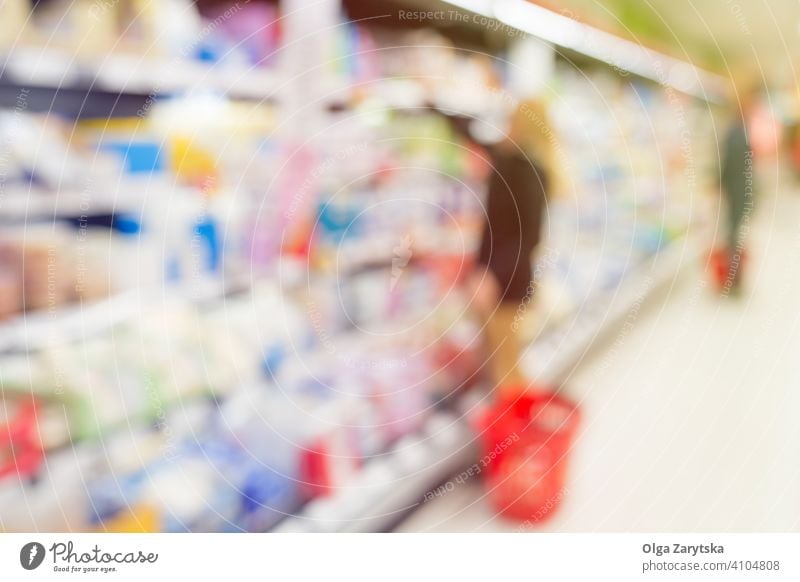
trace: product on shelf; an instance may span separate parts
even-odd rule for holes
[[[214,59],[230,58],[230,53],[240,54],[247,66],[253,65],[260,66],[270,65],[277,57],[280,40],[280,21],[275,6],[252,2],[247,4],[230,2],[218,6],[204,14],[205,20],[217,25],[209,39],[205,41],[206,46],[215,46],[217,55],[211,54],[203,55]]]
[[[227,3],[201,15],[190,1],[50,2],[36,9],[35,27],[70,55],[78,35],[93,35],[89,47],[121,43],[107,56],[113,67],[96,69],[82,54],[77,64],[113,87],[153,92],[135,119],[66,121],[27,113],[23,107],[0,114],[0,161],[3,165],[0,248],[0,319],[1,344],[26,355],[0,353],[1,431],[12,437],[0,443],[0,528],[13,531],[267,531],[310,499],[312,508],[343,498],[350,511],[367,511],[399,474],[424,470],[426,446],[452,452],[455,428],[436,430],[436,409],[481,379],[482,340],[461,285],[474,262],[484,218],[484,184],[489,168],[481,146],[467,142],[430,106],[479,117],[497,130],[513,99],[499,86],[504,67],[428,32],[397,38],[350,24],[339,31],[339,57],[332,64],[345,87],[307,116],[320,125],[304,136],[287,130],[280,105],[238,102],[220,94],[220,79],[246,86],[243,70],[270,65],[281,38],[274,9],[260,3]],[[535,259],[537,322],[521,326],[530,337],[571,321],[617,291],[634,268],[688,230],[692,195],[674,175],[690,171],[668,99],[657,91],[594,72],[588,79],[562,70],[550,102],[573,198],[548,200],[548,233]],[[567,446],[552,423],[563,408],[542,406],[534,440],[521,436],[489,470],[501,505],[522,493],[526,520],[556,498],[564,477],[556,456]],[[543,434],[557,435],[559,445],[528,455]],[[612,101],[608,107],[592,96],[594,82]],[[188,79],[186,94],[163,98]],[[107,295],[110,313],[91,311]],[[551,468],[555,477],[531,488]]]
[[[522,318],[522,333],[531,338],[545,336],[547,330],[570,326],[604,308],[630,277],[651,257],[696,228],[703,218],[701,194],[707,186],[699,180],[711,162],[706,145],[711,142],[707,120],[699,116],[699,104],[678,99],[642,82],[598,71],[585,76],[560,67],[561,83],[551,109],[557,137],[558,158],[567,175],[566,196],[547,201],[548,227],[534,266],[536,289],[534,299],[539,317]],[[546,360],[548,355],[535,353],[533,359]],[[690,127],[692,140],[686,139]]]
[[[37,425],[28,428],[38,434],[48,458],[66,444],[86,452],[114,448],[115,466],[94,468],[87,498],[82,490],[70,490],[70,503],[87,510],[55,529],[85,529],[193,531],[267,530],[311,496],[332,494],[357,476],[365,462],[423,425],[449,381],[438,374],[431,349],[440,331],[418,322],[413,332],[389,334],[380,343],[358,333],[336,334],[332,349],[323,343],[303,307],[273,285],[261,285],[250,295],[232,297],[204,314],[169,303],[144,318],[120,324],[113,331],[113,343],[103,336],[52,347],[38,355],[19,359],[19,369],[4,368],[5,399],[36,389],[41,402]],[[22,495],[32,486],[27,480],[0,479],[0,496]],[[25,521],[22,515],[15,516],[15,528],[35,527],[38,510]],[[50,468],[38,465],[27,470],[33,477]]]
[[[4,402],[4,421],[0,423],[0,479],[12,475],[27,477],[33,475],[39,470],[42,459],[42,445],[37,432],[37,420],[38,404],[35,398],[18,397]]]
[[[21,298],[21,308],[25,310],[36,310],[55,309],[75,298],[75,272],[76,256],[74,250],[69,244],[69,235],[65,230],[46,227],[26,228],[6,229],[0,236],[0,264],[7,277],[18,284],[16,295]]]
[[[67,68],[98,66],[94,69],[102,83],[112,81],[130,89],[137,88],[141,63],[148,62],[153,66],[148,76],[150,89],[169,89],[173,80],[159,75],[158,66],[165,65],[173,77],[180,77],[194,65],[212,63],[218,73],[245,71],[253,66],[272,66],[281,40],[278,14],[274,7],[261,3],[233,3],[218,5],[202,15],[195,3],[188,0],[117,0],[106,2],[91,0],[53,0],[33,5],[23,0],[8,0],[2,4],[2,26],[0,30],[0,49],[14,51],[21,45],[26,48],[46,47],[51,53],[77,56],[77,63],[68,63]],[[129,79],[122,76],[126,71],[115,71],[107,67],[108,63],[98,64],[98,54],[105,55],[118,66],[129,64],[138,73]]]

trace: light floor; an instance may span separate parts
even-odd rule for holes
[[[749,289],[738,299],[717,297],[704,285],[699,266],[688,266],[670,288],[650,298],[637,316],[634,327],[623,335],[612,333],[605,341],[618,346],[612,352],[596,349],[592,358],[580,364],[565,384],[570,395],[581,403],[584,414],[583,428],[574,451],[571,477],[563,507],[541,531],[602,531],[800,531],[800,217],[800,194],[787,187],[778,195],[764,194],[751,227]],[[399,531],[516,531],[519,525],[496,518],[483,496],[479,479],[473,479],[438,498],[428,502],[401,524]]]

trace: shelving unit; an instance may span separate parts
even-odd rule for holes
[[[216,93],[228,98],[255,101],[277,100],[292,82],[271,69],[230,69],[182,59],[151,58],[137,55],[111,54],[95,59],[77,58],[56,49],[27,47],[6,55],[0,80],[0,94],[9,104],[23,87],[43,92],[43,107],[57,94],[73,97],[75,114],[80,116],[89,98],[103,105],[107,114],[141,115],[160,95]],[[474,408],[480,407],[480,395],[474,392],[453,409],[434,413],[418,433],[404,436],[386,453],[368,457],[362,471],[331,495],[314,498],[296,514],[283,519],[274,531],[385,531],[420,504],[423,494],[470,463],[475,457],[473,434],[468,424]],[[600,335],[614,328],[632,306],[669,281],[689,262],[684,251],[694,243],[679,238],[635,267],[613,293],[597,293],[590,306],[582,305],[574,319],[543,334],[528,352],[535,378],[553,384],[566,375]],[[89,305],[76,305],[43,312],[25,314],[0,324],[0,353],[27,353],[63,343],[76,342],[136,317],[146,305],[171,297],[181,304],[203,304],[252,287],[254,281],[242,279],[219,284],[170,290],[159,293],[132,290]],[[478,116],[489,98],[462,93],[458,95],[432,95],[412,77],[368,82],[354,90],[343,83],[328,95],[304,95],[319,109],[350,102],[353,96],[366,94],[374,101],[396,110],[424,108],[430,101]],[[338,273],[349,274],[371,265],[390,266],[397,238],[388,233],[342,253],[348,258],[335,266]],[[33,216],[51,217],[76,212],[76,193],[64,192],[59,197],[49,196],[17,206],[0,208],[0,220],[24,221]],[[418,257],[444,249],[456,254],[465,252],[463,240],[454,233],[434,233],[422,230]],[[121,207],[109,201],[93,205],[92,212],[119,211]],[[128,103],[121,113],[116,109],[121,98]]]
[[[213,91],[238,99],[270,100],[274,97],[281,84],[279,73],[271,69],[254,67],[237,69],[206,64],[195,60],[181,58],[151,57],[134,54],[112,53],[100,58],[75,57],[62,50],[44,47],[20,47],[0,58],[3,68],[0,83],[9,86],[47,88],[59,90],[93,91],[124,95],[156,97],[167,94],[194,91]]]
[[[619,289],[611,293],[596,293],[591,302],[564,323],[547,330],[529,347],[525,355],[526,371],[546,385],[558,385],[589,351],[596,341],[613,332],[634,309],[639,309],[650,297],[675,279],[684,268],[695,265],[702,257],[704,250],[700,243],[701,237],[694,235],[687,235],[672,242],[665,248],[632,269]]]
[[[0,321],[0,358],[5,353],[29,353],[55,346],[88,338],[107,331],[116,325],[133,319],[147,307],[162,302],[191,303],[200,306],[218,301],[231,294],[242,292],[248,288],[250,281],[243,277],[229,277],[224,285],[211,282],[190,287],[171,287],[158,292],[151,290],[130,290],[111,295],[107,298],[83,304],[59,306],[51,310],[39,310],[21,314],[8,320]]]
[[[418,505],[423,494],[469,463],[476,455],[472,441],[472,434],[463,418],[452,413],[441,412],[433,416],[420,434],[401,440],[386,454],[368,461],[360,475],[334,494],[311,501],[296,515],[289,516],[273,530],[279,533],[316,532],[344,532],[385,531],[404,517]]]
[[[416,439],[417,449],[413,455],[407,453],[415,439],[407,439],[396,446],[393,452],[366,462],[363,475],[333,495],[312,501],[296,515],[287,517],[276,527],[275,532],[312,532],[387,531],[422,504],[426,493],[473,462],[477,456],[474,433],[469,425],[469,420],[482,405],[480,393],[473,392],[461,399],[455,412],[437,414],[430,420],[422,434]],[[635,306],[644,304],[650,297],[672,281],[687,267],[695,265],[703,253],[697,236],[681,238],[634,269],[616,294],[598,297],[588,312],[577,314],[579,323],[552,329],[527,349],[523,364],[527,364],[534,377],[543,385],[557,386],[589,350],[598,338],[613,331]]]
[[[4,352],[14,352],[25,353],[65,342],[74,341],[100,332],[135,315],[139,307],[136,292],[128,292],[86,305],[63,306],[51,311],[39,311],[19,315],[12,319],[0,322],[0,356]]]

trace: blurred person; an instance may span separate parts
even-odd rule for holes
[[[486,210],[486,215],[476,267],[471,277],[474,304],[485,322],[485,338],[488,370],[492,383],[502,391],[526,385],[519,366],[522,350],[517,333],[518,323],[531,300],[535,289],[532,270],[533,255],[540,240],[547,198],[558,182],[556,140],[545,105],[539,101],[531,100],[520,103],[510,118],[509,130],[503,140],[487,148],[491,164]]]
[[[747,232],[746,225],[753,208],[753,162],[752,137],[748,132],[757,104],[758,92],[752,88],[734,94],[734,101],[738,106],[720,146],[721,163],[720,170],[720,185],[726,213],[726,231],[724,241],[724,248],[727,271],[727,279],[722,283],[723,291],[729,292],[735,295],[740,293],[741,288],[744,245]]]
[[[786,151],[790,165],[796,180],[800,180],[800,122],[794,121],[786,127],[785,136],[785,141]]]

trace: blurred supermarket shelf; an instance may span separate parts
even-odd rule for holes
[[[472,402],[462,401],[458,408],[463,414],[441,413],[433,417],[422,432],[399,442],[391,453],[372,459],[350,485],[342,488],[334,495],[317,499],[308,504],[298,515],[286,519],[274,530],[281,532],[315,532],[386,531],[422,504],[425,493],[470,463],[474,456],[472,432],[469,427],[470,410],[479,405],[473,395]],[[668,246],[639,265],[623,282],[614,294],[597,296],[594,304],[580,311],[571,325],[564,325],[549,331],[534,343],[526,354],[526,358],[545,364],[539,369],[532,371],[538,382],[558,384],[590,348],[595,340],[614,329],[636,305],[642,304],[651,294],[671,281],[687,266],[694,263],[703,251],[695,236],[686,236],[671,242]]]
[[[202,195],[202,189],[195,186],[180,184],[147,174],[142,177],[122,176],[120,171],[112,172],[95,181],[87,178],[85,188],[75,185],[67,187],[40,185],[19,181],[7,184],[0,202],[0,223],[17,224],[65,219],[87,219],[91,217],[129,215],[140,221],[154,213],[163,212],[159,202],[173,196],[192,195]]]
[[[524,365],[527,373],[544,384],[559,385],[572,369],[589,351],[597,339],[616,328],[630,314],[634,314],[651,294],[670,283],[684,268],[696,262],[704,251],[699,236],[691,234],[670,242],[665,248],[645,260],[628,274],[617,288],[611,291],[597,292],[590,301],[580,307],[578,312],[566,321],[542,333],[524,355]]]
[[[0,352],[13,351],[24,352],[79,339],[106,329],[133,316],[139,305],[136,292],[128,292],[84,305],[60,306],[56,308],[25,313],[0,323]]]
[[[261,100],[273,97],[278,86],[278,76],[274,71],[260,68],[233,68],[221,66],[210,66],[199,62],[180,59],[150,59],[137,56],[124,56],[120,55],[106,58],[94,68],[92,77],[101,88],[123,92],[128,91],[151,94],[183,92],[197,89],[214,91],[236,98]]]
[[[183,58],[158,58],[133,54],[115,53],[93,58],[81,58],[62,50],[39,47],[19,47],[1,57],[0,85],[7,87],[50,89],[61,91],[77,90],[90,93],[96,92],[154,98],[165,94],[189,92],[194,90],[219,92],[234,98],[263,100],[272,98],[279,84],[279,78],[275,71],[262,68],[246,68],[215,66]]]
[[[366,244],[362,241],[344,242],[337,251],[335,270],[341,273],[349,273],[372,267],[391,267],[398,259],[398,253],[402,251],[400,244],[404,238],[390,232],[380,235],[372,236]],[[467,257],[474,249],[476,237],[471,239],[462,232],[455,228],[437,229],[426,227],[411,229],[407,236],[411,256],[409,260],[420,260],[427,257],[448,256],[460,256]]]
[[[150,209],[147,218],[160,225],[159,217],[168,216],[165,205],[145,205],[146,200],[172,200],[151,190],[152,177],[164,173],[165,193],[173,192],[170,186],[183,181],[219,186],[223,191],[238,192],[243,183],[250,185],[248,196],[236,196],[234,206],[241,206],[246,213],[264,210],[269,219],[255,225],[234,221],[237,228],[260,235],[253,240],[272,242],[266,235],[281,231],[286,214],[280,212],[280,206],[262,206],[263,184],[272,169],[282,167],[286,151],[296,136],[272,135],[265,130],[272,122],[263,121],[263,127],[252,127],[251,103],[237,111],[205,113],[209,93],[253,101],[281,101],[277,105],[295,106],[309,99],[309,124],[296,123],[299,136],[320,121],[326,126],[330,144],[318,143],[311,148],[319,160],[340,160],[325,178],[325,188],[314,187],[307,192],[325,202],[326,190],[346,189],[341,217],[355,208],[360,213],[374,206],[376,193],[394,198],[411,187],[427,191],[423,201],[429,209],[438,206],[430,197],[444,184],[409,176],[405,182],[400,174],[380,173],[387,166],[424,168],[430,176],[436,170],[460,181],[459,198],[472,198],[474,177],[469,171],[468,157],[443,148],[419,147],[423,145],[452,143],[452,136],[443,119],[425,121],[431,105],[440,110],[479,118],[472,122],[471,132],[478,141],[494,141],[512,104],[505,89],[487,90],[484,62],[452,49],[452,43],[426,40],[424,57],[418,54],[412,43],[337,25],[335,31],[344,35],[338,40],[336,55],[324,55],[326,66],[306,69],[306,77],[298,81],[299,70],[283,73],[271,68],[249,67],[245,62],[266,62],[272,54],[290,52],[312,50],[315,42],[302,47],[296,38],[281,39],[259,51],[254,59],[233,55],[226,49],[219,65],[192,59],[188,52],[164,57],[151,54],[97,51],[91,56],[84,44],[73,43],[74,50],[30,44],[0,52],[0,103],[9,109],[11,131],[19,131],[15,122],[29,112],[59,113],[70,117],[100,119],[99,125],[86,124],[88,136],[127,162],[131,137],[149,153],[149,169],[137,177],[128,164],[121,180],[113,164],[98,163],[96,152],[88,149],[67,164],[54,157],[52,174],[41,172],[45,156],[24,156],[15,178],[22,189],[21,196],[6,196],[0,203],[0,222],[26,224],[18,238],[23,241],[30,235],[29,222],[63,217],[70,221],[83,215],[126,212],[138,216]],[[218,418],[226,421],[240,416],[240,427],[250,426],[241,420],[244,412],[275,412],[282,422],[287,418],[302,433],[318,431],[327,422],[338,427],[352,419],[339,411],[353,406],[350,399],[340,396],[310,412],[308,417],[290,417],[291,407],[280,408],[259,382],[254,392],[264,397],[263,409],[254,407],[249,393],[237,382],[232,382],[237,361],[233,356],[244,355],[268,386],[275,382],[273,363],[281,362],[288,386],[309,399],[308,409],[320,401],[317,383],[306,381],[310,370],[332,370],[326,389],[372,384],[381,375],[392,378],[395,388],[411,386],[414,376],[381,372],[367,375],[361,363],[375,363],[408,349],[406,345],[382,353],[375,338],[380,334],[399,337],[432,309],[429,296],[419,291],[435,287],[433,278],[421,285],[407,273],[394,293],[386,293],[386,273],[366,272],[382,268],[393,268],[406,260],[423,263],[433,255],[469,255],[475,250],[465,243],[471,240],[455,229],[445,228],[444,213],[413,215],[411,203],[402,211],[388,210],[389,217],[371,212],[361,233],[333,217],[326,227],[317,262],[311,270],[305,261],[280,267],[281,290],[288,285],[309,292],[305,305],[314,308],[324,325],[315,320],[311,330],[301,309],[296,315],[297,324],[287,338],[269,325],[276,315],[290,310],[280,301],[267,299],[262,317],[255,318],[250,305],[242,305],[242,318],[231,318],[227,303],[223,315],[204,322],[210,332],[206,338],[191,325],[197,313],[219,307],[220,298],[253,288],[257,281],[222,279],[222,273],[238,272],[243,258],[236,253],[224,254],[221,266],[205,273],[190,286],[156,288],[164,270],[161,261],[155,263],[149,285],[91,303],[57,305],[0,322],[0,351],[17,357],[3,357],[0,367],[15,359],[32,367],[39,365],[29,352],[65,345],[74,349],[45,354],[59,376],[65,362],[100,368],[105,361],[113,362],[116,369],[97,370],[97,391],[82,375],[74,372],[66,379],[74,383],[70,394],[81,395],[86,387],[90,423],[76,419],[77,433],[64,432],[41,442],[49,455],[51,446],[61,446],[64,457],[75,453],[71,446],[99,437],[122,438],[133,423],[138,435],[157,431],[160,437],[168,436],[161,426],[154,427],[154,402],[134,402],[130,408],[122,389],[146,387],[147,396],[157,392],[159,412],[169,417],[173,429],[183,429],[183,440],[197,440],[198,427],[206,427],[209,437],[221,442],[221,433],[208,429],[200,415],[185,414],[184,404],[197,404],[199,412],[208,412],[199,400],[217,410],[231,392],[237,395]],[[585,99],[599,87],[618,87],[610,78],[598,77],[599,85],[585,75],[573,74],[572,62],[560,73],[563,96],[572,96],[574,104],[559,98],[561,117],[556,110],[556,120],[564,127],[565,143],[576,154],[583,194],[581,201],[584,216],[577,226],[561,229],[562,237],[569,240],[581,238],[582,246],[609,249],[612,261],[634,255],[638,258],[614,263],[626,265],[623,281],[616,279],[622,269],[607,273],[592,291],[588,290],[581,275],[595,276],[595,272],[581,273],[571,285],[569,298],[586,297],[579,305],[563,302],[565,316],[539,337],[529,354],[532,364],[545,366],[533,376],[556,383],[582,358],[601,335],[612,331],[647,295],[666,283],[690,260],[686,252],[691,243],[678,239],[657,255],[641,259],[643,252],[653,252],[651,245],[632,249],[624,224],[637,224],[641,215],[661,232],[665,218],[662,194],[665,149],[683,153],[681,127],[674,134],[658,132],[652,140],[633,131],[614,132],[610,128],[651,127],[651,120],[672,120],[673,99],[657,99],[645,88],[631,85],[628,90],[608,90],[623,105],[610,116],[603,116],[605,101],[595,106]],[[433,412],[426,408],[427,400],[421,401],[426,416],[424,422],[405,425],[402,437],[395,433],[358,451],[358,459],[366,458],[361,467],[355,462],[336,475],[334,495],[317,497],[278,524],[277,531],[386,531],[421,504],[425,493],[445,481],[476,459],[469,419],[488,392],[476,390],[453,402],[454,410]],[[141,325],[143,341],[163,358],[144,368],[135,357],[114,359],[126,349],[107,341],[104,349],[80,354],[84,340],[104,333],[117,339],[117,331],[136,326],[136,318],[149,313],[160,325]],[[535,27],[544,9],[521,2],[489,2],[492,11],[505,24],[559,44],[555,27]],[[672,84],[673,88],[705,99],[707,84],[701,79],[703,72],[673,60],[660,59],[652,61],[665,64],[664,74],[649,75],[660,86]],[[372,338],[343,332],[326,320],[325,295],[340,298],[343,287],[352,304],[345,314],[349,320],[351,311],[367,322]],[[187,156],[191,163],[178,169],[167,163],[155,163],[167,159],[165,143],[179,150],[186,149],[182,134],[170,122],[180,117],[181,126],[202,132],[207,124],[209,133],[196,141]],[[205,215],[205,205],[193,203],[206,197],[197,196],[193,201],[182,197],[174,204],[178,210],[161,233],[178,232],[181,226],[196,225],[196,219]],[[320,349],[298,358],[289,358],[285,353],[306,342],[313,346],[327,325],[336,334],[336,355]],[[133,254],[111,253],[106,241],[100,238],[94,249],[101,258],[113,257],[115,262],[135,273]],[[375,193],[371,186],[367,196],[360,196],[350,179],[375,173],[382,175]],[[201,109],[190,108],[181,100],[174,100],[172,109],[150,108],[159,98],[182,95],[199,98]],[[185,236],[170,240],[168,247],[175,253],[186,274],[190,247]],[[249,436],[270,450],[281,446],[261,425]],[[160,375],[159,365],[177,372],[178,379],[154,386],[151,377]],[[360,141],[380,147],[357,149],[365,154],[340,158],[335,155]],[[147,119],[158,133],[133,136],[127,125],[138,127],[141,119]],[[300,181],[315,169],[303,160],[289,171]],[[177,469],[190,476],[194,489],[205,473],[194,473],[190,459]],[[191,494],[184,487],[170,501],[159,504],[170,511]],[[30,183],[47,185],[48,192],[31,192],[28,188],[28,169],[41,170]],[[609,38],[580,24],[588,39],[599,40],[597,47],[608,46]],[[604,60],[590,42],[567,47]],[[233,454],[241,443],[229,450],[233,462],[225,467],[232,472],[240,470],[244,456]],[[118,130],[102,122],[103,117],[125,117],[134,123],[120,125]],[[614,46],[628,49],[628,54],[655,56],[653,52],[617,42]],[[119,415],[100,398],[118,387],[109,403],[122,402]],[[191,369],[213,372],[213,381],[198,382]],[[275,268],[271,258],[246,256],[260,267]],[[228,217],[226,203],[211,207],[211,216]],[[472,214],[467,204],[447,202],[463,215]],[[186,351],[161,349],[160,334],[169,342]],[[114,281],[113,290],[144,282],[121,277],[128,285]],[[337,134],[338,114],[359,121],[343,125]],[[226,127],[224,136],[240,134],[232,144],[215,129],[217,125]],[[412,149],[388,147],[390,142],[410,141]],[[543,16],[570,26],[578,26],[552,13]],[[43,140],[33,131],[32,145],[54,141],[51,136]],[[628,69],[647,78],[648,70],[637,70],[635,59]],[[261,14],[263,24],[275,21],[278,14]],[[85,145],[73,142],[74,133],[64,126],[70,141],[63,146]],[[635,196],[624,188],[627,182],[639,185]],[[659,152],[659,156],[630,156],[630,152]],[[215,58],[213,51],[194,51],[204,59]],[[676,186],[670,196],[676,206],[681,206]],[[333,56],[345,66],[330,67],[327,60]],[[72,181],[63,180],[63,168],[72,169]],[[380,356],[374,359],[371,352],[356,343],[366,343]],[[354,115],[345,108],[364,109],[365,116]],[[137,195],[121,190],[117,182],[127,184]],[[195,341],[182,341],[181,334],[169,335],[177,329]],[[165,50],[178,39],[172,37],[167,45],[151,44]],[[642,102],[647,104],[640,117],[634,116]],[[336,441],[341,433],[336,431],[324,437]],[[115,481],[125,471],[109,470]],[[64,239],[51,247],[69,246],[69,239]],[[351,238],[338,237],[345,225]],[[601,163],[596,160],[596,151],[606,152]],[[406,243],[408,224],[416,227]],[[252,16],[243,12],[240,16],[253,25]],[[97,170],[99,178],[90,180],[89,170]],[[160,469],[138,459],[145,469]],[[439,261],[439,270],[452,266],[445,261]],[[615,58],[610,63],[616,71],[621,63]],[[323,72],[338,69],[329,80]],[[339,321],[336,313],[329,313],[330,322]],[[167,133],[170,141],[163,143],[161,130]],[[86,487],[82,473],[79,477],[81,490]],[[285,187],[288,196],[294,186],[289,183]],[[269,529],[268,525],[260,524],[252,529]],[[276,116],[291,119],[283,110]],[[210,383],[213,399],[205,399],[208,393]],[[286,84],[292,85],[282,101]],[[437,67],[446,62],[449,68],[442,70]],[[403,116],[385,113],[399,110]],[[219,487],[222,499],[229,495]],[[453,276],[448,269],[441,278]],[[421,310],[419,315],[405,304]],[[200,463],[210,467],[207,457]],[[212,164],[219,173],[207,170]],[[197,230],[185,228],[184,235]],[[107,488],[101,480],[97,489]],[[387,399],[386,408],[396,403]],[[624,123],[617,123],[617,111]],[[249,172],[255,166],[264,171]],[[64,425],[72,430],[71,419]],[[581,140],[588,134],[590,144]],[[326,279],[316,289],[316,281]],[[236,46],[245,44],[237,37]],[[265,296],[257,290],[252,296]],[[20,383],[26,391],[29,382]],[[345,363],[349,369],[335,367]],[[18,141],[20,134],[10,133]],[[252,326],[258,333],[248,333]],[[412,217],[405,223],[401,218]]]
[[[27,110],[50,111],[27,92],[32,89],[53,92],[51,98],[83,95],[87,110],[95,103],[91,96],[129,98],[139,107],[116,115],[146,114],[155,100],[163,96],[196,92],[215,92],[234,99],[265,101],[278,99],[278,93],[287,84],[274,68],[215,65],[184,58],[151,57],[137,54],[112,53],[100,58],[82,58],[57,49],[38,47],[19,47],[0,57],[0,98],[10,107],[20,106],[21,94]],[[398,77],[356,83],[344,78],[327,81],[321,99],[331,105],[343,105],[353,102],[368,101],[379,106],[396,110],[426,109],[433,103],[440,109],[477,116],[508,110],[508,101],[496,92],[484,90],[472,84],[462,84],[456,80],[434,87],[427,86],[414,77]],[[124,101],[116,105],[124,108]]]
[[[53,192],[41,192],[32,188],[17,192],[9,190],[0,205],[0,221],[8,223],[29,222],[33,220],[52,220],[57,218],[108,215],[117,214],[123,212],[141,212],[145,201],[119,195],[118,199],[89,197],[83,193],[71,191]]]
[[[472,445],[472,438],[466,422],[456,414],[441,412],[432,417],[420,433],[400,440],[388,454],[373,458],[350,484],[339,489],[334,495],[318,498],[306,505],[301,512],[284,520],[275,528],[275,532],[349,532],[384,531],[399,521],[418,505],[424,493],[469,463],[475,455]]]
[[[227,295],[239,292],[247,288],[250,283],[243,277],[230,277],[224,283],[213,281],[182,287],[168,287],[160,291],[134,289],[92,302],[59,306],[49,309],[28,312],[0,322],[0,355],[7,352],[22,353],[34,351],[81,340],[106,331],[118,324],[130,320],[160,302],[188,302],[200,305],[219,300]]]

